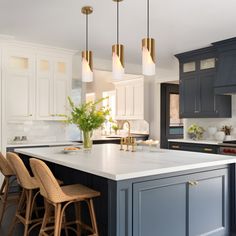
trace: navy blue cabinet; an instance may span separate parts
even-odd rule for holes
[[[179,60],[180,64],[180,116],[183,118],[204,118],[231,117],[231,96],[227,95],[216,95],[215,93],[214,86],[217,75],[217,68],[218,62],[217,53],[214,47],[209,47],[207,48],[201,49],[176,55]]]
[[[205,144],[194,143],[194,141],[190,143],[188,142],[177,142],[169,141],[168,145],[169,149],[178,150],[187,151],[200,152],[207,153],[211,153],[218,154],[219,152],[219,145]]]
[[[220,169],[216,170],[168,178],[148,181],[133,184],[133,235],[138,236],[151,236],[155,235],[164,236],[191,236],[202,235],[221,236],[229,235],[229,221],[228,216],[229,211],[227,203],[229,198],[228,189],[228,169]]]
[[[236,81],[235,77],[236,73],[236,66],[235,68],[236,62],[236,38],[233,38],[225,40],[214,43],[213,44],[217,50],[218,54],[219,61],[218,64],[218,68],[217,77],[215,83],[215,92],[219,94],[223,94],[236,93]]]

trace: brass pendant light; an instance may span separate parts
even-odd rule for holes
[[[124,0],[112,0],[117,3],[117,42],[116,44],[112,46],[112,64],[113,78],[116,79],[122,79],[122,78],[124,74],[124,46],[121,44],[119,44],[119,3]]]
[[[147,38],[144,38],[142,41],[142,69],[143,75],[151,76],[155,75],[155,71],[156,67],[155,62],[155,41],[152,37],[151,39],[149,34],[150,32],[150,21],[149,23],[150,13],[149,15],[150,7],[149,0],[147,0]]]
[[[93,13],[93,8],[90,6],[84,6],[81,10],[82,13],[86,15],[86,50],[82,52],[82,81],[85,82],[92,82],[93,80],[93,58],[92,51],[89,51],[88,48],[88,15]]]

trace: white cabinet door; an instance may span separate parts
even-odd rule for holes
[[[66,60],[62,58],[57,58],[59,59],[54,60],[54,111],[55,119],[59,120],[62,119],[63,121],[63,117],[57,116],[61,114],[66,114],[68,109],[67,110],[68,106],[67,98],[69,94],[69,90],[71,73],[71,64]]]
[[[125,117],[126,111],[126,93],[125,86],[119,86],[117,87],[116,88],[116,119],[123,119],[121,118]]]
[[[34,56],[30,54],[24,53],[19,53],[11,51],[4,54],[4,66],[5,72],[4,70],[3,76],[5,81],[6,97],[6,112],[8,121],[13,120],[31,120],[34,118],[35,96],[35,63]]]
[[[134,88],[133,84],[132,84],[125,86],[125,98],[126,108],[125,115],[128,119],[128,117],[132,117],[134,114]]]
[[[50,120],[54,119],[53,100],[53,63],[49,56],[37,56],[37,65],[36,86],[36,116],[37,120]]]
[[[124,119],[133,120],[137,120],[144,119],[144,79],[142,78],[137,78],[139,79],[135,79],[124,81],[122,81],[115,83],[116,89],[116,119],[119,120],[126,120]]]
[[[135,85],[134,88],[134,112],[133,116],[138,119],[144,119],[144,86],[143,81],[141,81]]]
[[[63,117],[58,116],[62,114],[66,114],[67,110],[68,103],[67,102],[67,98],[69,94],[70,78],[71,73],[69,60],[62,58],[56,58],[52,56],[47,55],[43,56],[37,56],[37,83],[36,87],[37,93],[37,101],[36,99],[37,109],[36,113],[37,115],[37,119],[42,120],[62,120]]]

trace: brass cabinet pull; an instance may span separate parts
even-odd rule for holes
[[[178,145],[172,145],[171,147],[173,148],[180,149],[180,146]]]
[[[188,183],[190,186],[194,186],[194,181],[188,181]]]
[[[195,186],[199,184],[199,182],[197,181],[188,181],[188,184],[191,186]]]
[[[204,148],[203,150],[207,152],[212,152],[214,150],[210,148]]]

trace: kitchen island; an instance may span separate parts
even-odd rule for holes
[[[27,164],[29,157],[39,158],[47,162],[55,175],[66,183],[81,183],[101,192],[102,196],[96,200],[95,204],[100,235],[105,236],[168,236],[225,235],[229,235],[234,219],[234,204],[232,200],[234,195],[234,165],[236,158],[232,156],[165,150],[160,149],[155,152],[125,152],[119,150],[119,145],[110,144],[94,145],[91,152],[80,151],[75,154],[62,154],[62,148],[38,148],[18,149],[14,151],[20,154]]]

